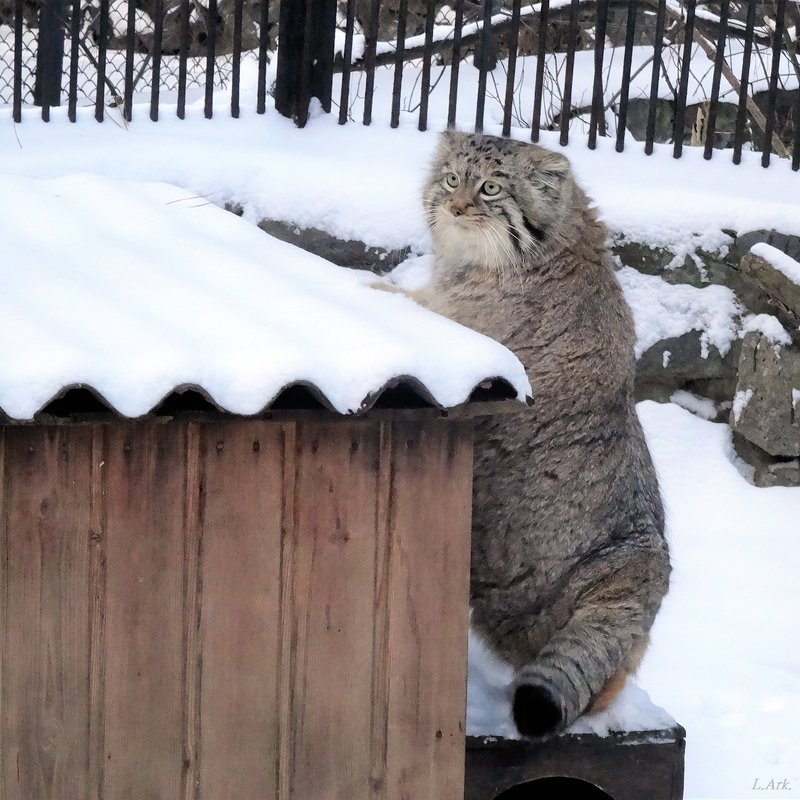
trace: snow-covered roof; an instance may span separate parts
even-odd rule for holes
[[[221,410],[242,415],[254,415],[273,405],[289,386],[304,385],[328,407],[343,414],[369,408],[386,388],[402,381],[434,404],[447,409],[468,401],[476,388],[492,379],[522,401],[531,391],[521,364],[506,347],[424,309],[406,297],[366,287],[363,273],[342,269],[260,232],[255,226],[172,185],[129,183],[83,174],[48,180],[0,176],[0,196],[13,199],[0,216],[3,257],[0,266],[0,417],[28,421],[71,387],[89,388],[122,417],[148,415],[177,390],[193,388]]]

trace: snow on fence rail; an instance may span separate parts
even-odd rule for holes
[[[329,112],[336,106],[340,123],[386,116],[393,127],[412,115],[422,131],[432,120],[462,127],[528,128],[534,142],[540,129],[558,130],[563,144],[574,130],[588,135],[589,148],[596,147],[598,137],[611,137],[620,151],[630,138],[642,140],[648,154],[656,142],[671,142],[677,158],[685,145],[704,146],[706,159],[717,149],[730,148],[737,164],[743,149],[760,149],[765,167],[773,154],[792,159],[793,169],[800,170],[800,1],[702,2],[695,0],[546,0],[523,6],[521,0],[454,0],[450,6],[438,0],[43,0],[0,0],[0,104],[10,105],[18,122],[24,105],[35,103],[48,120],[50,108],[67,101],[69,118],[75,120],[78,104],[93,104],[99,121],[109,105],[121,105],[125,119],[132,119],[134,99],[149,99],[152,120],[165,101],[176,105],[179,117],[185,116],[187,88],[198,87],[207,117],[214,115],[215,89],[230,89],[230,114],[238,117],[241,98],[253,96],[257,112],[263,113],[270,92],[279,110],[305,125],[312,96]],[[253,82],[242,84],[242,61],[254,61]],[[266,68],[279,42],[276,73]]]

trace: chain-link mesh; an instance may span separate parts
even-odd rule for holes
[[[182,31],[180,25],[181,12],[186,7],[179,1],[164,3],[159,80],[160,91],[177,91],[179,84],[181,35],[186,53],[186,87],[204,87],[206,83],[207,59],[205,44],[207,37],[208,8],[195,0],[191,1],[188,26]],[[82,5],[78,28],[76,97],[79,105],[94,103],[97,97],[98,67],[101,59],[100,36],[100,7],[96,2]],[[108,36],[105,55],[104,104],[117,104],[124,95],[129,38],[128,33],[128,0],[115,0],[108,5]],[[133,84],[131,92],[144,92],[152,86],[156,28],[152,10],[146,9],[141,1],[131,0],[136,3],[132,42]],[[22,25],[20,86],[22,104],[34,104],[41,14],[32,13],[27,6]],[[14,89],[14,55],[17,48],[14,26],[14,9],[0,7],[0,105],[12,105]],[[233,68],[231,21],[223,17],[224,8],[221,2],[218,7],[213,83],[215,88],[227,88]],[[71,37],[73,9],[67,4],[61,24],[65,34],[61,96],[67,98],[73,46]],[[241,58],[258,59],[259,27],[251,12],[244,15]]]
[[[13,102],[13,92],[15,41],[15,32],[13,26],[6,24],[0,24],[0,104],[9,105]],[[33,103],[33,98],[35,75],[35,59],[37,48],[36,31],[25,28],[23,32],[21,46],[22,54],[21,73],[22,103]]]

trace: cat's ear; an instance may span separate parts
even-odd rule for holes
[[[550,180],[555,180],[562,183],[569,175],[571,171],[570,163],[567,158],[560,153],[549,151],[545,151],[543,156],[538,160],[534,167],[535,173],[541,176],[546,177]]]
[[[450,150],[455,146],[463,143],[466,137],[466,134],[452,129],[447,129],[439,133],[438,144],[440,148]]]
[[[464,134],[451,130],[441,131],[438,137],[435,153],[435,160],[441,162],[447,161],[453,156],[456,149],[459,145],[459,137],[463,137]]]

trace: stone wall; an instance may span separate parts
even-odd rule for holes
[[[671,283],[684,283],[699,287],[715,283],[731,288],[741,304],[743,319],[760,314],[752,331],[744,325],[732,347],[724,356],[715,347],[701,347],[702,332],[694,331],[659,342],[642,354],[637,363],[637,398],[665,401],[681,390],[715,400],[718,421],[729,423],[734,431],[734,446],[739,457],[750,466],[751,479],[758,486],[800,486],[800,288],[767,261],[749,252],[753,245],[764,241],[795,259],[800,258],[800,238],[773,231],[758,230],[735,236],[727,254],[699,253],[700,266],[690,258],[675,266],[670,252],[627,241],[619,241],[614,249],[621,262]]]

